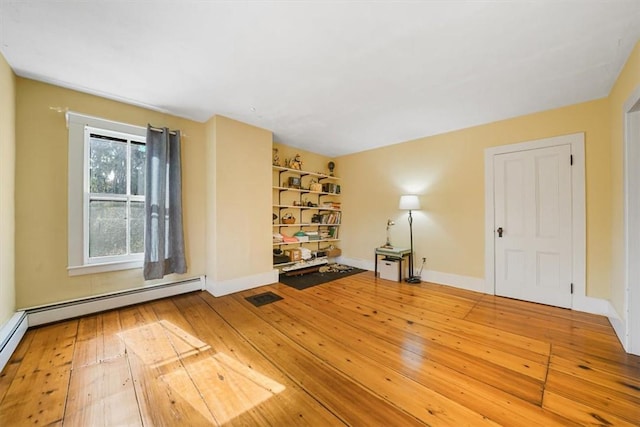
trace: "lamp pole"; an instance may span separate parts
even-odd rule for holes
[[[409,221],[410,231],[410,247],[409,270],[409,276],[406,281],[408,281],[413,278],[414,274],[413,266],[414,258],[413,242],[412,229],[412,225],[413,221],[412,216],[412,212],[413,211],[409,210],[408,223]]]
[[[420,283],[421,281],[420,277],[414,276],[414,256],[413,243],[412,226],[413,220],[412,216],[412,212],[413,211],[409,210],[408,220],[410,228],[410,247],[409,270],[409,276],[406,280],[407,283]]]
[[[412,210],[417,210],[421,209],[420,201],[417,195],[402,195],[400,199],[399,205],[399,209],[404,210],[408,210],[409,214],[408,219],[410,230],[410,246],[409,269],[409,276],[404,280],[408,283],[421,283],[421,278],[417,276],[414,276],[414,252],[413,241],[412,222],[413,224]]]

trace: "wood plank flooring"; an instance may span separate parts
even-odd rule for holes
[[[640,426],[640,357],[625,354],[606,318],[431,284],[410,285],[377,279],[369,272],[299,291],[280,283],[220,298],[198,292],[30,329],[0,376],[0,426],[54,425],[81,426],[323,426],[342,425],[365,426],[566,426],[577,425],[614,426]],[[243,298],[267,291],[283,296],[282,300],[256,308]]]

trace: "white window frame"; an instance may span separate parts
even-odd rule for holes
[[[143,267],[143,255],[139,254],[123,256],[88,259],[88,211],[89,195],[88,148],[87,128],[94,128],[94,133],[103,133],[107,135],[116,135],[120,134],[123,139],[132,138],[138,141],[146,141],[146,128],[99,118],[68,111],[66,115],[69,134],[68,151],[68,274],[71,276],[139,268]]]
[[[116,132],[100,128],[89,126],[84,126],[84,201],[83,205],[84,245],[84,264],[106,264],[119,262],[140,261],[144,259],[144,253],[113,256],[90,257],[89,251],[90,243],[89,239],[90,235],[89,228],[90,204],[91,200],[116,201],[125,202],[127,208],[126,213],[127,217],[126,230],[126,247],[130,248],[130,223],[129,218],[131,202],[145,202],[145,196],[134,195],[130,194],[131,184],[131,171],[130,167],[131,157],[131,142],[146,144],[145,139],[133,134],[128,133]],[[91,134],[96,134],[115,138],[127,141],[126,154],[126,170],[127,190],[125,195],[112,195],[108,194],[92,196],[90,189],[90,173],[89,166]]]

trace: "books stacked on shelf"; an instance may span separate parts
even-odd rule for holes
[[[313,241],[320,240],[320,236],[318,231],[306,231],[306,235],[308,236],[309,241]]]
[[[327,209],[331,209],[340,210],[341,208],[341,202],[331,201],[326,201],[322,203],[321,207]]]
[[[321,232],[317,231],[305,231],[307,232],[300,231],[296,232],[293,236],[289,236],[279,233],[273,233],[273,244],[301,243],[304,243],[312,241],[317,241],[323,239],[331,239],[337,237],[331,237],[331,229],[334,229],[338,227],[330,227],[330,228]]]
[[[320,223],[323,224],[340,224],[341,216],[341,212],[333,212],[329,213],[325,213],[320,215]]]
[[[326,229],[320,230],[319,233],[320,239],[324,240],[333,239],[338,239],[339,229],[339,227],[329,227]]]

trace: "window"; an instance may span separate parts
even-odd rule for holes
[[[111,121],[76,113],[68,112],[67,117],[69,131],[68,190],[68,271],[70,275],[77,275],[142,267],[144,248],[144,204],[146,128]]]
[[[84,212],[84,218],[86,234],[85,248],[85,264],[102,263],[141,258],[144,251],[144,201],[145,143],[141,138],[133,135],[108,131],[85,126],[85,148],[87,169],[85,178],[86,192]]]

